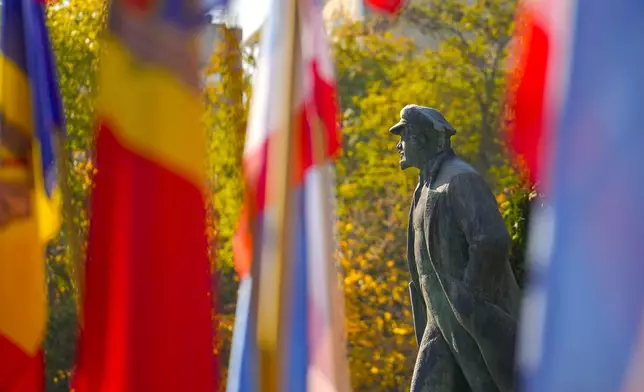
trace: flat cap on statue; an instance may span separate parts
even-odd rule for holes
[[[418,126],[426,130],[432,130],[440,132],[447,136],[453,136],[456,132],[451,125],[439,111],[433,108],[411,104],[406,106],[401,110],[400,115],[401,120],[399,122],[389,129],[389,132],[395,135],[400,135],[406,124],[410,124]]]

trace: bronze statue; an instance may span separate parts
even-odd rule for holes
[[[402,109],[400,122],[391,128],[390,132],[401,137],[397,147],[401,156],[400,165],[403,170],[412,167],[420,168],[420,178],[413,197],[409,220],[407,254],[411,279],[409,286],[416,337],[419,349],[411,385],[411,392],[509,392],[513,390],[515,340],[520,291],[507,257],[511,240],[498,209],[495,197],[480,174],[453,153],[450,140],[455,131],[440,112],[432,108],[415,105],[409,105]]]

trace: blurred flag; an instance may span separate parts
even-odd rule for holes
[[[2,9],[0,55],[0,390],[10,392],[42,391],[44,387],[43,348],[47,314],[47,298],[45,274],[45,243],[58,232],[60,221],[60,193],[56,185],[55,145],[64,134],[64,122],[55,73],[55,66],[45,25],[43,5],[34,0],[5,0]]]
[[[244,163],[247,197],[235,244],[236,265],[242,279],[238,296],[238,305],[228,377],[228,392],[261,390],[272,391],[350,391],[344,340],[343,302],[334,258],[333,226],[335,222],[331,158],[337,153],[340,145],[337,117],[336,85],[319,0],[274,0],[264,30],[245,148]],[[289,29],[294,18],[296,27]]]
[[[213,330],[210,270],[205,223],[204,172],[205,134],[201,126],[202,108],[199,87],[197,38],[203,19],[198,0],[141,1],[113,0],[111,4],[99,77],[100,92],[97,103],[96,177],[93,193],[86,274],[86,291],[77,370],[74,382],[77,392],[214,391],[218,386],[218,371],[213,351]]]
[[[644,13],[644,3],[634,0],[569,0],[526,4],[533,13],[532,39],[540,39],[536,54],[528,52],[528,68],[541,69],[547,59],[547,71],[540,84],[532,80],[534,90],[546,92],[531,95],[526,91],[523,104],[541,106],[541,112],[518,111],[517,123],[525,126],[516,130],[519,143],[532,154],[533,166],[550,167],[546,207],[533,217],[529,249],[531,276],[525,299],[518,363],[521,374],[521,390],[528,392],[632,392],[644,390],[644,286],[641,281],[644,274],[644,154],[644,136],[641,114],[644,97],[644,47],[640,42],[644,32],[641,17]],[[535,149],[534,132],[552,131],[550,154],[542,155]],[[540,122],[548,125],[539,129],[531,128]]]
[[[380,12],[391,13],[391,14],[399,12],[402,9],[406,2],[406,0],[363,0],[367,5],[373,9]]]
[[[552,144],[556,136],[553,128],[558,124],[564,91],[570,53],[571,27],[570,29],[571,6],[576,0],[549,1],[545,0],[524,0],[519,3],[516,20],[515,48],[512,67],[509,80],[510,92],[509,102],[511,121],[509,140],[514,150],[527,166],[531,180],[547,185],[550,168]]]
[[[230,2],[236,0],[202,0],[203,8],[206,10],[226,10],[228,7]]]

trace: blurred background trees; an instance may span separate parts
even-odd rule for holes
[[[485,175],[497,197],[503,215],[514,242],[510,258],[518,278],[523,279],[528,210],[535,191],[522,182],[510,160],[504,144],[503,119],[505,68],[512,28],[514,0],[478,0],[465,3],[457,0],[412,2],[399,21],[374,17],[361,24],[343,19],[330,31],[336,66],[344,143],[342,155],[337,162],[338,230],[338,262],[343,266],[351,378],[355,391],[397,391],[407,389],[416,352],[407,288],[408,276],[405,252],[408,209],[418,173],[399,171],[396,141],[386,130],[397,121],[401,108],[409,102],[432,106],[442,111],[458,132],[454,139],[455,150]],[[71,249],[65,231],[48,247],[50,321],[46,344],[48,391],[67,391],[75,349],[77,285],[75,259],[82,259],[88,223],[88,198],[94,172],[91,153],[93,137],[93,109],[101,34],[106,15],[105,0],[69,0],[63,5],[50,5],[47,13],[65,107],[69,136],[66,147],[71,155],[69,178],[73,197],[74,213],[64,216],[73,232],[82,239],[79,249]],[[224,29],[206,71],[204,124],[209,136],[207,167],[209,175],[209,234],[213,259],[213,278],[220,289],[214,322],[218,322],[219,340],[213,349],[219,352],[224,374],[232,335],[237,285],[231,244],[243,195],[240,166],[256,51],[256,39],[243,48],[236,47],[235,30]],[[408,37],[395,28],[404,23],[416,32]]]
[[[84,251],[88,226],[88,205],[94,169],[91,153],[93,144],[94,100],[96,93],[96,73],[98,66],[100,45],[99,34],[105,22],[106,4],[105,0],[71,0],[63,3],[50,5],[47,10],[47,22],[53,49],[57,60],[59,81],[66,118],[68,138],[65,146],[70,156],[68,177],[73,209],[72,214],[64,212],[65,230],[49,245],[47,259],[49,294],[49,324],[45,343],[47,391],[67,391],[75,353],[78,288],[76,262],[81,259]],[[82,242],[76,246],[69,246],[69,229],[73,230],[73,235]]]

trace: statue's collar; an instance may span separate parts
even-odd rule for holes
[[[420,181],[422,183],[427,183],[431,188],[431,185],[434,181],[443,163],[455,155],[451,147],[443,151],[442,151],[437,154],[426,163],[421,170]]]

